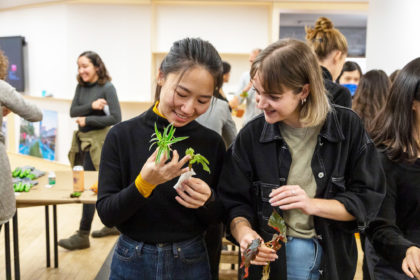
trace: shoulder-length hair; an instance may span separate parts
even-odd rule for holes
[[[86,51],[79,55],[79,58],[83,56],[89,59],[89,61],[93,64],[96,69],[98,77],[98,81],[97,82],[99,85],[103,85],[109,81],[111,81],[111,78],[106,68],[104,63],[101,58],[96,52],[90,51]],[[83,86],[87,85],[80,76],[80,74],[77,75],[77,80],[79,84]]]
[[[373,120],[378,113],[384,106],[391,86],[390,80],[385,72],[381,70],[371,70],[364,74],[361,78],[358,86],[356,91],[352,106],[352,109],[360,116],[364,123],[366,129],[369,134],[373,127]]]
[[[391,87],[389,95],[387,99],[385,107],[380,112],[374,120],[374,125],[375,129],[371,132],[372,138],[377,146],[385,146],[386,153],[390,160],[401,162],[405,161],[412,162],[418,158],[419,147],[413,133],[418,132],[417,124],[415,120],[415,113],[413,110],[413,100],[420,101],[420,58],[416,58],[410,62],[400,71]]]
[[[309,83],[309,93],[305,103],[301,105],[300,116],[301,123],[306,126],[315,126],[324,122],[330,107],[324,85],[320,66],[314,53],[308,45],[303,42],[292,39],[284,39],[271,44],[258,55],[251,67],[251,78],[253,79],[255,75],[259,75],[261,79],[264,91],[271,94],[282,94],[285,89],[290,89],[296,94],[300,93],[305,85]]]

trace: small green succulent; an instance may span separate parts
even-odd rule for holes
[[[153,136],[151,137],[156,136],[149,141],[153,142],[149,148],[149,151],[155,144],[158,146],[158,150],[155,162],[157,165],[160,161],[160,157],[165,153],[168,160],[171,156],[170,153],[171,149],[170,146],[175,143],[179,142],[188,138],[188,136],[186,137],[174,137],[175,129],[175,127],[171,124],[164,128],[164,129],[163,133],[162,133],[158,131],[156,123],[155,124],[155,133],[151,135]]]
[[[191,170],[193,164],[198,163],[202,165],[203,169],[209,173],[210,173],[209,165],[209,161],[203,156],[200,154],[195,154],[194,149],[190,148],[188,148],[185,153],[186,155],[190,155],[191,157],[191,158],[188,165],[190,170]]]

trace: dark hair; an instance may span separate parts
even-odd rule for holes
[[[89,60],[97,70],[96,70],[98,77],[98,81],[96,82],[100,85],[104,85],[107,82],[112,80],[102,60],[98,54],[92,51],[85,51],[79,55],[79,58],[83,56],[89,59]],[[77,80],[80,85],[86,85],[87,83],[83,81],[83,80],[78,73],[77,78]]]
[[[7,57],[1,49],[0,51],[0,78],[1,80],[5,80],[8,74],[8,59]]]
[[[391,87],[389,95],[387,99],[385,107],[380,112],[374,120],[374,129],[371,134],[376,145],[380,146],[384,145],[386,154],[391,160],[400,162],[405,161],[412,162],[417,159],[419,148],[416,140],[413,135],[414,128],[420,124],[415,124],[415,116],[412,108],[414,100],[420,101],[420,58],[416,58],[410,62],[400,71]]]
[[[228,62],[224,61],[222,63],[223,67],[223,71],[222,74],[224,75],[230,72],[231,70],[231,66]]]
[[[372,124],[373,120],[377,114],[384,106],[391,86],[391,82],[385,72],[381,70],[372,70],[364,74],[361,78],[358,86],[356,91],[352,106],[353,110],[359,115],[364,122],[365,127],[368,133],[373,129]]]
[[[330,108],[325,90],[320,66],[314,53],[308,45],[301,41],[290,39],[283,39],[271,44],[260,53],[252,64],[250,75],[252,80],[258,74],[263,88],[266,93],[275,94],[281,94],[287,89],[292,90],[295,94],[299,94],[305,85],[309,83],[309,94],[307,98],[307,102],[303,104],[300,113],[300,121],[307,126],[314,126],[322,123],[325,119]]]
[[[169,73],[181,73],[180,80],[183,75],[188,69],[198,66],[204,67],[212,76],[214,80],[214,88],[213,92],[217,92],[223,83],[222,76],[222,61],[217,51],[212,44],[199,38],[187,38],[174,42],[169,52],[165,57],[162,62],[159,69],[162,74],[166,77]],[[160,99],[161,86],[157,85],[155,93],[155,101]]]
[[[357,70],[359,73],[360,77],[362,77],[362,71],[360,67],[356,62],[350,61],[346,61],[343,66],[342,70],[340,74],[336,80],[337,83],[339,83],[339,81],[344,72],[351,72]]]
[[[400,69],[397,69],[393,71],[389,77],[391,81],[392,84],[395,80],[396,78],[396,77],[400,71]]]

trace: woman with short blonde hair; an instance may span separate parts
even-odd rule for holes
[[[379,164],[375,147],[365,131],[359,117],[351,109],[329,104],[326,96],[320,68],[314,53],[305,43],[295,40],[282,40],[272,44],[262,51],[252,65],[251,80],[255,89],[258,108],[265,113],[253,119],[242,129],[229,149],[219,184],[219,195],[227,211],[228,230],[243,252],[257,239],[269,242],[276,231],[267,224],[271,213],[275,211],[285,220],[287,241],[278,252],[262,244],[249,270],[250,279],[260,279],[263,266],[270,262],[270,279],[319,279],[322,270],[324,279],[353,279],[357,261],[357,250],[353,232],[364,227],[375,217],[384,196],[384,176]]]

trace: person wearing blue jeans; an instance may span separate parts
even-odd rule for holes
[[[284,219],[287,242],[277,251],[262,244],[249,268],[249,279],[260,279],[265,265],[269,264],[271,280],[305,280],[330,279],[353,280],[357,262],[357,248],[353,232],[372,221],[379,210],[385,191],[385,177],[378,158],[378,152],[367,134],[359,117],[350,109],[329,103],[323,82],[321,69],[314,53],[306,43],[291,39],[277,41],[264,49],[253,63],[251,70],[252,83],[257,95],[257,105],[264,113],[250,121],[238,134],[227,154],[217,192],[227,211],[228,233],[230,239],[237,242],[243,253],[257,239],[269,242],[277,231],[267,224],[274,210]]]
[[[226,150],[223,140],[218,133],[199,124],[195,119],[206,112],[210,106],[213,95],[221,85],[222,62],[216,50],[209,42],[194,38],[187,38],[175,42],[159,68],[155,100],[155,105],[139,116],[114,126],[109,132],[103,145],[99,175],[97,210],[102,222],[109,227],[116,226],[121,232],[111,263],[110,279],[192,279],[218,279],[217,270],[212,276],[210,267],[218,263],[221,235],[210,235],[205,239],[215,246],[206,246],[204,235],[211,226],[220,223],[223,209],[221,203],[217,198],[216,188],[220,175]],[[150,138],[155,137],[162,137],[163,130],[179,140],[170,145],[171,152],[160,153],[158,149],[150,149]],[[191,156],[185,153],[190,147],[209,161],[208,172],[199,165],[193,164]],[[193,177],[177,182],[188,170]],[[168,132],[170,124],[175,130]],[[187,165],[192,165],[192,171]]]

